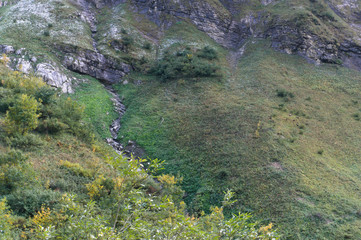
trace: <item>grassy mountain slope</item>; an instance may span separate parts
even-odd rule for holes
[[[238,202],[235,208],[226,212],[248,211],[254,213],[263,223],[274,222],[287,239],[361,239],[361,166],[360,162],[361,102],[361,73],[335,65],[314,66],[298,56],[287,55],[271,50],[269,41],[249,38],[243,55],[223,48],[185,19],[180,19],[164,32],[143,16],[133,12],[128,3],[114,7],[97,10],[98,30],[94,37],[100,52],[131,64],[136,71],[125,79],[130,83],[115,86],[128,108],[122,120],[122,128],[118,138],[126,144],[130,140],[134,140],[153,158],[158,158],[166,161],[165,172],[184,177],[183,188],[186,192],[185,197],[190,212],[197,214],[201,211],[210,211],[210,205],[220,205],[227,188],[235,191]],[[53,44],[67,44],[86,49],[93,49],[89,25],[78,17],[73,19],[79,8],[67,1],[20,1],[21,5],[9,6],[0,9],[0,43],[22,47],[59,62],[52,49]],[[73,173],[63,164],[65,160],[81,164],[94,175],[93,169],[104,165],[103,160],[86,143],[69,134],[47,137],[42,135],[42,146],[29,149],[28,153],[40,180],[41,188],[53,188],[86,195],[84,184],[92,180]],[[255,31],[263,31],[269,26],[290,23],[293,27],[309,31],[330,42],[336,42],[353,32],[323,1],[279,1],[275,4],[264,6],[257,2],[242,8],[237,17],[244,18],[254,11],[263,12],[267,24],[257,24]],[[212,62],[220,67],[223,77],[209,78],[182,78],[162,83],[159,78],[145,73],[156,59],[162,57],[166,50],[184,49],[188,46],[195,50],[209,45],[217,51],[219,59]],[[108,126],[116,117],[108,94],[99,82],[89,77],[71,97],[85,105],[86,122],[90,123],[101,138],[109,137]],[[132,43],[127,49],[121,49],[126,39]],[[2,151],[7,152],[4,142],[0,147]],[[210,1],[219,7],[219,1]],[[80,79],[85,77],[70,73]],[[220,7],[219,12],[227,11]],[[32,15],[24,14],[31,11]]]
[[[361,185],[359,160],[361,123],[359,119],[361,107],[360,90],[360,73],[333,65],[316,67],[299,57],[278,53],[270,49],[267,42],[255,40],[247,44],[246,51],[235,70],[227,66],[230,56],[200,32],[192,32],[192,27],[176,26],[166,33],[163,42],[172,42],[172,36],[181,36],[190,46],[201,39],[216,48],[220,54],[219,65],[224,67],[224,79],[183,79],[162,83],[155,77],[136,74],[129,76],[129,81],[142,80],[142,85],[119,85],[119,93],[124,97],[128,110],[122,121],[123,125],[121,132],[125,142],[129,139],[136,140],[151,157],[157,157],[167,161],[166,171],[184,176],[183,186],[187,193],[186,200],[192,210],[207,210],[210,205],[220,203],[222,192],[229,188],[235,191],[239,200],[239,209],[252,211],[264,219],[270,219],[283,229],[286,239],[338,239],[346,237],[357,239],[361,236],[360,221],[360,210],[361,206],[359,190]],[[176,44],[172,47],[178,47],[183,44]]]
[[[227,192],[222,206],[213,207],[211,214],[196,218],[187,214],[185,204],[182,200],[183,192],[178,185],[179,179],[169,175],[155,175],[161,167],[162,162],[158,160],[135,159],[115,154],[113,150],[94,135],[91,125],[87,124],[83,114],[83,107],[69,98],[59,95],[39,78],[24,75],[10,70],[1,62],[0,67],[0,226],[0,238],[5,240],[28,239],[162,239],[170,238],[195,239],[237,238],[278,239],[277,235],[272,229],[272,224],[265,226],[251,222],[249,214],[234,215],[226,220],[222,211],[232,206],[232,192]],[[100,112],[100,106],[90,101],[93,108]]]

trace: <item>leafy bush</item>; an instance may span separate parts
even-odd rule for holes
[[[6,113],[9,109],[9,108],[13,106],[15,101],[13,98],[4,98],[0,100],[0,112],[2,113]]]
[[[44,142],[40,136],[35,134],[29,133],[30,134],[23,135],[19,134],[15,134],[6,138],[5,140],[8,146],[9,146],[13,148],[18,148],[23,149],[30,150],[36,147],[40,147],[40,146],[44,145]]]
[[[15,100],[13,92],[9,89],[4,88],[0,87],[0,112],[2,113],[6,113],[6,112],[9,108],[10,107],[14,105]]]
[[[14,91],[14,93],[24,93],[28,95],[34,95],[36,91],[41,88],[47,87],[43,80],[40,78],[33,76],[27,76],[20,72],[16,71],[11,71],[1,74],[1,85],[6,88]]]
[[[69,131],[83,140],[89,142],[91,142],[93,138],[93,134],[91,134],[90,130],[91,128],[87,126],[87,124],[83,121],[84,117],[84,106],[81,105],[74,101],[70,98],[59,98],[53,105],[52,103],[48,110],[50,116],[57,119],[64,124],[60,123],[55,127],[64,128],[66,123],[67,128]]]
[[[124,37],[122,39],[122,43],[125,48],[129,48],[134,42],[134,39],[131,37],[129,36]]]
[[[13,149],[8,152],[9,153],[4,153],[0,154],[0,166],[3,164],[19,164],[27,161],[28,159],[29,158],[20,151],[21,150],[15,150]]]
[[[286,102],[290,101],[290,99],[294,98],[294,94],[286,90],[282,89],[277,89],[276,92],[277,93],[277,97],[280,97],[281,98]]]
[[[94,175],[93,174],[90,170],[86,169],[85,169],[78,163],[72,163],[68,161],[61,161],[60,163],[62,167],[67,169],[74,174],[77,175],[85,177],[90,178]]]
[[[213,60],[218,58],[218,54],[217,54],[216,50],[215,50],[212,48],[208,46],[207,46],[202,49],[198,51],[197,56],[198,54],[198,57],[210,60]]]
[[[11,134],[19,133],[24,134],[29,133],[27,132],[36,128],[38,124],[38,119],[40,115],[37,112],[40,106],[38,102],[32,97],[25,94],[22,94],[18,100],[15,103],[13,107],[9,107],[9,109],[6,114],[5,123],[7,132]]]
[[[352,117],[357,121],[361,121],[361,115],[358,113],[354,113],[356,114],[352,114]]]
[[[36,130],[41,133],[54,134],[61,132],[69,128],[68,125],[67,125],[59,120],[60,119],[50,117],[50,118],[41,119],[39,122],[39,125],[37,129]]]
[[[36,90],[35,94],[34,95],[35,99],[40,100],[38,101],[45,105],[51,103],[53,97],[56,92],[56,90],[52,88],[45,86]]]
[[[149,71],[149,73],[160,77],[162,81],[186,77],[186,78],[205,77],[213,77],[217,75],[218,67],[211,63],[205,60],[194,55],[191,51],[186,50],[184,51],[180,51],[175,54],[171,54],[168,52],[165,53],[162,59],[158,60],[154,65]]]
[[[18,150],[11,150],[8,152],[0,155],[0,195],[8,194],[15,190],[19,187],[23,187],[28,184],[32,182],[32,172],[29,167],[27,163],[28,157]]]
[[[53,191],[35,187],[31,189],[24,189],[15,192],[7,196],[7,201],[13,212],[18,215],[25,216],[33,216],[36,212],[40,211],[42,206],[47,207],[52,207],[59,201],[60,197],[59,193]]]
[[[11,231],[13,227],[14,218],[11,214],[11,212],[6,202],[6,198],[4,198],[0,200],[0,239],[14,239]]]
[[[152,48],[152,47],[151,43],[147,42],[143,45],[143,49],[147,50],[151,50]]]

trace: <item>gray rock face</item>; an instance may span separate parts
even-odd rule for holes
[[[165,28],[171,26],[173,22],[183,18],[188,18],[196,25],[198,29],[206,33],[221,45],[228,47],[234,47],[241,46],[246,38],[253,34],[251,27],[254,19],[251,17],[247,19],[243,19],[240,21],[235,21],[229,11],[218,11],[224,7],[221,3],[211,3],[207,1],[202,1],[186,0],[181,2],[175,1],[163,1],[157,0],[153,1],[139,0],[132,0],[132,4],[135,10],[145,15],[159,26]],[[170,20],[169,16],[173,16],[174,18]]]
[[[63,73],[65,69],[60,69],[58,66],[57,68],[55,63],[48,63],[44,62],[37,65],[35,65],[38,59],[34,56],[29,56],[25,48],[22,48],[15,50],[14,47],[7,45],[0,45],[0,53],[10,54],[15,53],[18,57],[9,57],[9,64],[11,69],[18,70],[26,74],[34,73],[38,76],[43,78],[46,83],[54,87],[59,88],[65,93],[72,93],[73,91],[71,86],[72,84],[71,79],[69,78]],[[29,61],[24,59],[25,55],[32,60]],[[22,54],[26,54],[22,56]]]
[[[18,70],[24,72],[25,74],[29,74],[33,72],[34,72],[33,67],[29,61],[22,59],[21,58],[18,62],[18,63],[16,67]]]
[[[79,5],[84,5],[84,1],[88,3],[86,4],[90,4],[97,8],[102,8],[106,6],[110,6],[109,7],[113,6],[117,4],[126,2],[126,0],[74,0],[72,1]]]
[[[267,13],[260,12],[256,13],[252,13],[240,19],[237,16],[241,8],[251,3],[245,0],[221,0],[217,2],[202,1],[198,0],[171,1],[157,0],[131,0],[133,8],[140,13],[144,14],[151,20],[161,27],[168,27],[174,22],[185,18],[190,19],[198,28],[206,33],[220,44],[228,48],[234,48],[239,49],[249,37],[266,38],[272,40],[272,47],[290,54],[299,54],[316,63],[324,62],[329,63],[339,63],[343,61],[346,66],[352,67],[361,70],[360,60],[361,56],[359,52],[360,46],[354,40],[346,41],[354,44],[344,44],[341,47],[339,42],[321,39],[317,34],[296,28],[293,23],[279,21],[273,22],[267,22]],[[359,32],[361,32],[361,25],[360,21],[361,7],[357,0],[342,0],[342,4],[335,0],[330,0],[329,3],[332,8],[341,15],[348,18],[351,26]],[[260,0],[261,4],[265,5],[276,4],[277,0]],[[361,42],[361,36],[358,41]]]
[[[131,71],[131,67],[125,63],[117,62],[116,60],[109,57],[107,59],[104,55],[88,50],[80,51],[76,53],[69,53],[65,55],[63,63],[69,70],[89,75],[110,84],[120,82],[122,78]]]
[[[2,53],[9,54],[14,53],[15,51],[14,47],[7,45],[0,45],[0,50]]]
[[[42,77],[46,83],[54,87],[59,88],[65,93],[72,93],[73,91],[71,87],[71,79],[70,79],[65,75],[61,72],[61,70],[48,63],[41,63],[37,65],[36,70],[36,75]]]
[[[274,2],[274,0],[261,0],[261,3],[264,5],[268,5]]]

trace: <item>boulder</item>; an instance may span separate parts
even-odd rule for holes
[[[52,65],[49,63],[41,63],[37,65],[36,70],[36,75],[42,77],[46,83],[54,87],[60,88],[64,93],[72,93],[73,91],[71,87],[71,79],[70,79],[57,68]]]
[[[110,84],[115,83],[122,81],[122,78],[131,71],[131,66],[127,64],[120,62],[96,52],[88,50],[80,51],[76,53],[69,53],[65,55],[63,63],[69,70],[89,75]]]

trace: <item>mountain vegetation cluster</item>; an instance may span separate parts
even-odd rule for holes
[[[296,239],[361,239],[361,41],[360,0],[47,0],[0,0],[0,90],[0,239]]]
[[[48,86],[39,78],[8,70],[2,64],[1,69],[1,119],[0,192],[2,198],[0,204],[0,239],[181,239],[213,239],[232,238],[255,239],[277,239],[277,235],[272,229],[272,224],[265,227],[250,221],[251,215],[241,213],[225,219],[224,208],[230,208],[234,203],[232,191],[226,191],[222,207],[212,207],[210,215],[203,214],[197,217],[187,214],[185,204],[182,200],[183,192],[177,184],[182,180],[166,174],[159,175],[163,162],[157,160],[129,158],[115,154],[96,139],[84,121],[83,108],[71,99],[57,96],[56,91]],[[49,147],[61,158],[65,157],[62,152],[67,152],[69,160],[56,161],[49,153]],[[84,157],[92,158],[88,166],[84,166]],[[79,155],[79,162],[74,162],[73,155]],[[84,145],[83,150],[79,149],[79,145]]]

